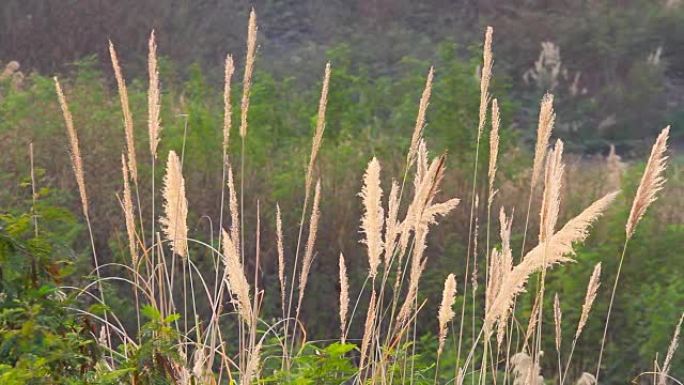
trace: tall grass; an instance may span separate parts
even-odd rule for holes
[[[544,367],[559,366],[555,382],[576,381],[583,384],[598,382],[612,306],[627,245],[638,223],[664,184],[668,128],[658,137],[636,196],[626,228],[626,239],[605,322],[604,336],[594,377],[586,372],[579,379],[567,379],[574,352],[600,286],[600,263],[591,275],[583,304],[563,304],[566,310],[573,305],[582,313],[569,352],[562,342],[562,312],[558,293],[553,306],[554,333],[546,336],[544,299],[547,271],[557,265],[573,263],[574,247],[586,239],[592,226],[616,200],[619,191],[602,195],[560,227],[561,183],[583,183],[564,180],[563,144],[559,139],[551,150],[548,146],[555,118],[552,95],[545,95],[541,102],[537,142],[531,167],[531,182],[519,261],[514,261],[511,231],[514,209],[499,204],[500,241],[493,242],[489,219],[497,201],[496,174],[499,155],[500,115],[497,99],[490,96],[489,83],[493,75],[492,27],[486,29],[481,80],[479,118],[471,192],[468,246],[465,253],[452,258],[465,258],[465,272],[447,271],[438,314],[438,343],[435,352],[417,351],[417,325],[427,299],[421,298],[422,275],[428,262],[429,237],[441,218],[460,208],[458,197],[443,198],[442,187],[446,171],[446,153],[430,158],[423,136],[435,70],[429,69],[402,175],[393,176],[388,195],[383,195],[382,159],[370,157],[359,195],[365,212],[358,225],[368,258],[368,270],[361,287],[351,290],[345,258],[339,253],[339,279],[328,279],[330,286],[339,281],[340,344],[352,347],[344,354],[355,366],[352,373],[333,373],[339,383],[369,383],[373,384],[416,383],[422,376],[416,365],[416,355],[435,354],[434,382],[463,384],[467,376],[474,383],[541,384]],[[113,370],[120,368],[146,347],[156,359],[149,364],[173,384],[210,384],[231,381],[242,384],[291,381],[297,361],[313,342],[307,340],[306,323],[315,323],[315,313],[301,319],[311,268],[316,259],[316,243],[319,219],[326,214],[324,180],[332,180],[336,175],[317,175],[316,162],[325,131],[328,92],[334,72],[329,63],[325,69],[308,167],[303,175],[303,200],[297,240],[284,239],[280,206],[276,206],[279,293],[266,292],[260,287],[261,205],[257,205],[257,226],[251,229],[245,224],[245,142],[248,138],[249,97],[256,56],[257,36],[256,13],[250,12],[239,130],[241,141],[239,188],[235,183],[228,142],[232,128],[230,84],[235,68],[232,55],[226,55],[223,135],[222,178],[218,242],[204,242],[214,235],[193,234],[187,223],[188,204],[183,173],[183,147],[169,153],[164,175],[162,216],[157,218],[154,181],[158,142],[163,139],[160,118],[161,101],[154,32],[150,35],[148,125],[152,172],[151,217],[135,219],[135,206],[141,214],[132,121],[122,70],[112,43],[109,47],[123,111],[126,142],[122,151],[123,207],[131,265],[119,265],[132,277],[101,276],[96,247],[92,242],[93,266],[101,304],[107,304],[101,284],[114,279],[130,283],[138,307],[148,314],[157,314],[163,328],[131,334],[117,317],[97,317],[106,337],[99,342],[111,358],[102,364]],[[485,275],[478,276],[478,180],[481,137],[490,125],[489,142]],[[87,194],[76,128],[61,87],[56,81],[57,94],[64,113],[72,160],[84,215],[91,233]],[[513,336],[522,327],[515,304],[526,292],[535,277],[538,283],[529,294],[538,304],[530,317],[524,342]],[[535,199],[540,203],[538,241],[529,251],[527,233]],[[201,271],[193,257],[193,250],[203,249],[216,258],[213,271]],[[678,328],[659,374],[664,383],[678,341]],[[143,383],[149,367],[135,369],[122,382]],[[262,313],[263,303],[271,297],[280,302],[280,315]],[[554,339],[557,357],[542,352],[542,339]],[[440,372],[440,361],[449,359],[456,370],[453,376]],[[471,321],[465,317],[469,281],[473,312]],[[226,187],[230,228],[224,229],[223,211]],[[470,323],[472,339],[467,347],[464,329]],[[357,314],[360,302],[368,299],[365,315]],[[246,270],[248,262],[256,271],[251,283]],[[167,340],[167,350],[148,341]],[[461,299],[460,318],[452,307]],[[483,319],[475,319],[476,306],[483,311]],[[246,244],[247,234],[254,234],[254,245]],[[355,322],[363,333],[351,336]],[[539,198],[535,191],[542,183],[544,190]],[[457,276],[464,288],[457,294]],[[476,291],[480,282],[485,292]],[[456,355],[441,354],[448,349]],[[453,338],[447,339],[451,325]]]

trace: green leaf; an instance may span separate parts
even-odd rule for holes
[[[335,342],[322,350],[330,356],[341,356],[355,349],[356,344]]]
[[[141,310],[141,313],[146,317],[152,321],[159,321],[161,318],[161,314],[157,309],[150,305],[144,305]]]

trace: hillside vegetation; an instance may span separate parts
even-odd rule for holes
[[[250,13],[246,44],[222,59],[220,72],[156,54],[167,42],[155,33],[148,35],[145,70],[131,70],[116,38],[106,47],[108,68],[95,58],[79,59],[54,78],[34,71],[20,75],[11,67],[0,80],[1,198],[0,237],[0,382],[10,384],[271,384],[381,384],[492,383],[515,384],[673,383],[684,375],[684,354],[676,351],[684,304],[681,160],[670,149],[680,130],[664,124],[675,105],[653,110],[641,100],[612,123],[638,115],[648,130],[611,136],[608,131],[590,129],[603,106],[596,91],[586,87],[559,63],[547,64],[557,53],[555,44],[545,43],[539,61],[517,80],[498,45],[507,30],[484,28],[484,43],[426,45],[431,58],[406,55],[387,71],[358,58],[358,45],[338,44],[324,52],[329,62],[312,70],[321,80],[304,82],[278,74],[259,40],[255,13]],[[665,64],[649,55],[635,75],[666,81]],[[668,5],[658,16],[677,17],[676,5]],[[661,94],[649,88],[648,98]]]

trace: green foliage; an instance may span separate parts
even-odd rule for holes
[[[4,384],[60,384],[83,383],[81,377],[93,368],[99,354],[89,335],[94,329],[87,319],[74,316],[67,308],[76,305],[73,298],[66,295],[58,286],[70,272],[70,257],[59,257],[63,251],[59,246],[60,239],[51,232],[49,223],[54,223],[64,231],[64,224],[73,225],[74,220],[68,212],[60,209],[41,206],[31,215],[27,213],[13,214],[6,213],[0,216],[0,381]],[[44,231],[35,230],[33,218],[40,214]]]
[[[179,319],[178,314],[172,314],[163,318],[160,312],[149,305],[145,305],[141,308],[141,313],[148,321],[142,326],[140,338],[141,344],[127,352],[121,351],[122,357],[117,371],[109,374],[101,380],[105,383],[119,383],[118,381],[130,376],[136,384],[161,384],[172,383],[178,374],[177,369],[181,367],[178,363],[180,358],[175,345],[177,338],[176,330],[171,325]],[[127,354],[125,360],[123,354]]]
[[[354,364],[353,357],[350,353],[356,349],[356,345],[347,343],[336,342],[321,348],[311,344],[307,344],[293,360],[290,372],[276,371],[274,375],[260,379],[267,384],[281,384],[304,385],[312,384],[331,385],[343,383],[352,379],[357,371],[356,365]],[[274,364],[278,365],[280,360],[276,359]]]
[[[671,206],[676,204],[673,195],[683,187],[678,177],[681,159],[674,158],[671,166],[668,184],[657,201],[642,220],[628,247],[618,288],[606,346],[605,356],[610,357],[602,376],[609,383],[635,377],[647,368],[635,363],[652,362],[655,356],[664,357],[684,304],[684,292],[680,277],[684,274],[684,266],[679,260],[681,241],[684,237],[684,227],[667,218]],[[623,179],[623,193],[619,203],[613,207],[597,225],[585,245],[577,248],[575,259],[579,262],[571,267],[554,271],[548,278],[547,293],[559,292],[563,314],[563,328],[564,344],[569,345],[575,332],[588,282],[595,264],[602,263],[601,286],[588,322],[578,343],[573,360],[575,368],[570,370],[570,378],[578,378],[582,371],[595,371],[598,345],[602,337],[605,318],[625,236],[625,223],[644,165],[640,163],[627,172]],[[671,375],[678,377],[684,367],[684,355],[679,353],[674,356]],[[544,351],[556,353],[552,338],[547,338]],[[551,294],[544,305],[549,309],[554,307]]]

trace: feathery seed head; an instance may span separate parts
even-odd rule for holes
[[[346,266],[343,254],[340,252],[339,261],[339,266],[340,298],[340,303],[339,314],[340,318],[341,340],[342,343],[345,343],[346,329],[346,322],[348,310],[349,302],[349,286]]]
[[[563,142],[558,140],[554,148],[549,154],[547,161],[547,166],[545,172],[545,186],[540,214],[540,230],[539,237],[540,243],[545,242],[554,232],[558,217],[560,206],[560,194],[564,170],[564,166],[562,162]]]
[[[320,198],[321,184],[319,179],[316,184],[314,196],[314,201],[309,223],[309,232],[304,257],[302,264],[302,269],[300,273],[299,286],[298,310],[300,309],[304,296],[310,270],[313,260],[314,249],[320,215]]]
[[[135,223],[134,210],[132,201],[132,197],[129,180],[129,174],[126,162],[125,156],[122,152],[121,158],[122,164],[122,171],[124,183],[123,203],[125,222],[129,246],[129,251],[131,255],[132,264],[134,269],[137,269],[137,260],[138,262],[137,247],[135,233]]]
[[[182,257],[187,257],[188,248],[187,243],[188,234],[187,223],[188,206],[185,194],[185,184],[182,172],[182,166],[180,160],[175,151],[170,151],[168,157],[166,173],[164,180],[163,194],[164,202],[164,215],[160,220],[162,231],[167,239],[171,244],[173,252]]]
[[[576,382],[576,385],[595,385],[596,383],[596,379],[594,375],[586,372],[583,372],[580,377]]]
[[[605,164],[607,172],[606,179],[606,184],[609,188],[614,189],[620,188],[625,165],[622,161],[620,156],[616,154],[615,146],[611,144],[608,156],[606,158],[606,164]]]
[[[565,256],[573,254],[573,243],[583,241],[588,234],[588,229],[591,225],[605,210],[610,203],[615,199],[617,192],[613,192],[594,202],[581,213],[569,221],[544,244],[539,244],[527,253],[521,262],[505,275],[498,294],[492,303],[490,310],[485,317],[485,329],[491,328],[495,321],[502,319],[508,312],[516,295],[524,291],[524,287],[529,277],[533,273],[560,263],[572,262],[573,260]]]
[[[226,57],[224,67],[224,111],[223,134],[223,149],[224,157],[228,150],[230,137],[230,132],[232,124],[232,115],[231,92],[231,87],[232,77],[235,69],[232,55],[228,54]]]
[[[245,322],[251,325],[253,323],[252,316],[252,311],[249,292],[250,290],[243,267],[240,261],[240,257],[234,244],[229,234],[224,230],[222,230],[222,237],[223,253],[222,257],[226,272],[226,277],[225,281],[230,291],[235,296],[235,302],[238,313]]]
[[[331,71],[330,63],[327,63],[325,69],[324,77],[319,102],[316,126],[312,142],[311,152],[305,180],[305,199],[308,199],[313,178],[314,167],[321,145],[326,124],[326,120],[325,120],[327,108],[328,94]]]
[[[115,49],[110,39],[109,44],[109,50],[117,84],[123,114],[126,145],[128,160],[128,169],[131,175],[131,178],[136,184],[138,179],[137,164],[135,148],[135,143],[133,127],[132,114],[130,108],[127,89],[125,82]]]
[[[382,190],[380,186],[380,166],[375,156],[369,163],[364,176],[364,183],[360,195],[363,201],[365,213],[362,219],[361,228],[366,238],[361,243],[365,243],[368,249],[369,265],[369,277],[374,278],[376,274],[381,261],[381,256],[383,249],[382,234],[382,230],[384,222],[384,212],[381,201],[382,197]]]
[[[598,291],[600,284],[601,264],[599,261],[595,266],[592,274],[588,284],[584,302],[582,306],[582,310],[580,318],[577,329],[575,335],[575,339],[578,339],[588,319],[589,314]]]
[[[148,126],[150,145],[150,150],[154,159],[157,155],[157,149],[160,138],[159,137],[161,131],[160,112],[161,107],[159,77],[157,59],[157,47],[154,30],[152,30],[148,43],[148,75],[149,79],[148,98]]]
[[[385,266],[389,267],[395,248],[397,236],[400,230],[398,221],[399,203],[399,184],[393,179],[392,185],[388,199],[388,211],[385,223],[385,238],[384,240]]]
[[[554,316],[555,336],[555,340],[556,350],[560,353],[560,349],[562,337],[562,328],[561,330],[562,322],[562,313],[558,293],[555,293],[554,300]]]
[[[375,323],[376,305],[377,299],[375,290],[373,289],[366,318],[364,325],[364,332],[361,344],[360,361],[359,367],[363,369],[367,358],[368,357],[368,353],[374,333]]]
[[[240,227],[238,199],[237,192],[234,181],[233,176],[232,168],[230,164],[227,165],[228,171],[228,179],[227,184],[229,191],[229,209],[231,217],[231,222],[230,231],[231,239],[239,255],[240,253]]]
[[[631,238],[634,233],[636,227],[648,208],[657,198],[657,194],[663,187],[666,180],[663,174],[666,168],[668,158],[665,153],[667,149],[667,142],[669,135],[670,125],[661,131],[654,144],[642,178],[636,193],[626,226],[626,232],[627,238]]]
[[[86,189],[82,160],[80,150],[78,136],[74,124],[72,116],[67,103],[66,98],[57,77],[54,77],[55,87],[65,123],[70,146],[70,157],[78,188],[84,216],[88,217],[89,213],[89,207]]]
[[[489,141],[489,165],[488,169],[489,191],[488,203],[491,207],[496,190],[494,188],[494,184],[497,168],[497,163],[499,147],[499,137],[500,115],[497,98],[492,100],[492,126]]]
[[[247,48],[243,81],[243,90],[241,104],[241,121],[239,133],[242,138],[246,137],[248,125],[248,115],[253,72],[256,52],[257,27],[256,22],[256,14],[253,8],[250,13],[248,25]]]
[[[478,144],[485,124],[487,107],[490,98],[489,93],[489,86],[491,78],[493,61],[492,48],[492,43],[493,27],[488,26],[485,33],[485,38],[483,52],[483,63],[480,81],[480,105],[479,110],[478,137]]]
[[[665,385],[668,377],[671,366],[673,356],[679,345],[679,338],[683,322],[684,322],[684,313],[683,313],[676,327],[672,338],[667,352],[666,357],[661,370],[659,374],[659,380],[658,385]]]
[[[258,374],[260,363],[261,350],[262,346],[262,342],[260,340],[252,349],[249,353],[244,375],[240,379],[240,385],[250,385],[254,382],[252,380],[256,378],[258,381]]]
[[[555,113],[553,109],[553,95],[546,93],[542,99],[540,107],[539,119],[537,131],[537,138],[535,148],[531,184],[532,190],[536,186],[541,173],[547,151],[548,144],[555,121]]]
[[[457,289],[456,280],[454,274],[449,274],[445,281],[442,296],[442,300],[438,311],[439,333],[439,338],[438,357],[441,353],[446,339],[447,329],[447,323],[454,319],[455,313],[452,308],[454,303]]]
[[[431,95],[433,78],[434,76],[434,67],[431,66],[427,76],[426,81],[419,104],[419,108],[411,140],[409,151],[407,155],[407,168],[410,168],[415,158],[422,135],[425,124],[427,108],[428,108]]]
[[[521,352],[512,356],[510,360],[513,379],[513,385],[543,385],[544,379],[541,373],[541,369],[538,362],[536,362],[528,354]]]
[[[279,206],[277,203],[276,208],[276,225],[277,241],[278,263],[278,276],[280,285],[281,297],[281,306],[284,316],[285,312],[285,294],[286,290],[285,277],[285,267],[284,250],[283,239],[282,226],[281,211]]]

